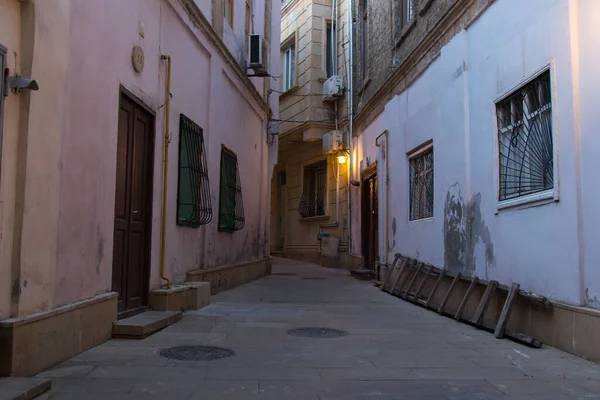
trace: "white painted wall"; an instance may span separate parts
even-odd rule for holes
[[[600,143],[594,133],[600,119],[593,100],[597,90],[596,67],[599,63],[597,18],[600,14],[600,3],[595,0],[501,0],[495,2],[475,23],[452,39],[443,49],[440,56],[409,89],[389,102],[384,112],[358,137],[357,162],[369,157],[380,160],[380,255],[384,260],[385,220],[384,164],[374,139],[386,129],[390,131],[390,234],[389,253],[401,252],[438,266],[445,266],[444,219],[447,196],[461,197],[463,205],[480,197],[481,233],[474,247],[475,274],[484,279],[496,279],[502,283],[519,282],[521,287],[567,303],[600,306],[594,296],[600,297],[600,272],[594,261],[600,257],[600,249],[590,239],[600,235],[599,220],[600,189],[594,179],[600,163],[597,156]],[[495,99],[548,64],[552,64],[553,92],[554,145],[558,150],[559,201],[535,207],[530,206],[496,211],[498,202]],[[429,139],[434,139],[434,214],[432,219],[408,223],[409,191],[407,153]],[[359,229],[353,229],[354,249],[360,247]],[[577,126],[581,135],[581,165],[578,157]],[[360,225],[359,212],[354,212],[355,226]],[[581,187],[582,208],[578,208],[578,191]],[[359,210],[358,197],[355,192],[354,210]],[[582,170],[579,188],[579,164]],[[489,232],[490,243],[484,243]],[[577,89],[577,79],[582,89]]]

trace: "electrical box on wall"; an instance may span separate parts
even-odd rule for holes
[[[342,132],[338,130],[335,130],[323,135],[323,143],[322,148],[324,154],[329,154],[334,153],[342,147],[343,143],[343,136]]]
[[[324,82],[323,89],[323,102],[330,102],[334,101],[339,97],[343,96],[343,78],[338,75],[334,75]]]

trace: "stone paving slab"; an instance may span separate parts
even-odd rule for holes
[[[25,400],[32,399],[50,389],[51,383],[50,379],[36,378],[0,378],[0,400]]]
[[[347,271],[326,269],[297,261],[274,259],[273,271],[294,275],[274,275],[214,296],[212,304],[200,310],[187,312],[181,321],[139,341],[115,339],[79,355],[41,374],[54,380],[51,391],[39,398],[43,400],[98,399],[132,400],[137,399],[236,399],[251,400],[324,399],[477,400],[542,400],[600,399],[600,366],[596,364],[552,348],[532,349],[508,340],[497,340],[489,333],[441,316],[380,291],[370,283],[349,278]],[[235,356],[209,361],[172,360],[158,354],[162,349],[181,345],[207,345],[228,348],[235,352]],[[323,327],[346,330],[347,336],[323,339],[289,336],[287,330],[298,327]]]

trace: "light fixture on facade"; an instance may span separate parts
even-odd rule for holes
[[[341,155],[337,157],[338,163],[341,164],[345,164],[347,160],[345,155]]]

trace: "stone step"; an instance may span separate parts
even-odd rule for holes
[[[128,318],[117,321],[113,326],[112,335],[115,338],[142,339],[164,328],[181,320],[183,313],[179,311],[148,311]]]
[[[372,280],[375,276],[375,271],[366,269],[351,269],[350,272],[351,276],[360,280]]]
[[[26,400],[33,399],[38,396],[47,391],[51,388],[51,379],[35,378],[0,378],[0,400]]]

